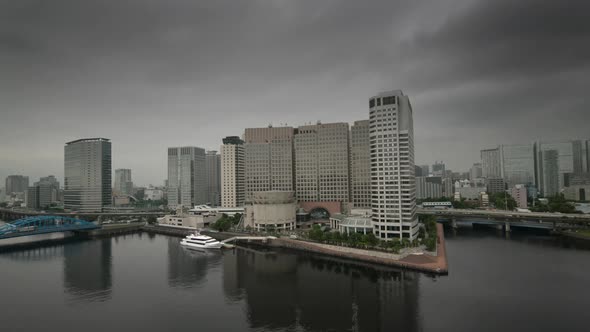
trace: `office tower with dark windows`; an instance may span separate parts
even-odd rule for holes
[[[350,202],[349,143],[349,128],[348,123],[335,123],[323,124],[319,123],[315,125],[299,126],[294,138],[296,185],[296,192],[298,201],[317,202],[341,202],[346,203]]]
[[[405,238],[411,240],[416,239],[418,235],[418,220],[416,214],[416,187],[414,171],[414,150],[413,119],[412,108],[408,97],[403,94],[401,90],[381,93],[369,99],[370,115],[370,133],[372,216],[372,221],[375,235],[382,240],[400,239]]]
[[[65,155],[64,162],[64,205],[65,209],[83,212],[97,212],[102,211],[103,207],[111,205],[112,177],[111,144],[110,140],[103,138],[89,138],[87,139],[80,139],[66,143],[64,150]]]
[[[178,147],[168,148],[168,207],[175,208],[181,206],[190,208],[194,205],[205,204],[207,200],[206,173],[205,166],[206,161],[205,150],[200,147]]]
[[[116,194],[127,195],[133,195],[133,185],[131,171],[130,169],[115,169],[115,178],[114,191]]]
[[[236,136],[231,136],[223,139],[223,144],[221,147],[221,154],[220,158],[221,164],[221,206],[230,208],[243,206],[245,197],[245,193],[244,152],[244,144],[243,140]]]
[[[221,156],[215,151],[207,151],[206,156],[206,169],[207,177],[206,175],[207,187],[207,203],[215,207],[220,206],[221,202]]]
[[[26,193],[29,187],[29,177],[20,175],[11,175],[6,178],[5,183],[5,195],[9,195],[13,193]]]
[[[500,154],[500,150],[497,148],[493,149],[481,150],[481,159],[482,177],[487,178],[501,178],[502,174],[501,167]]]
[[[354,208],[371,208],[371,187],[370,164],[369,122],[369,120],[363,120],[361,121],[355,121],[351,128],[350,141],[350,149],[351,197]]]
[[[518,184],[531,185],[536,183],[535,160],[535,144],[521,144],[519,145],[502,145],[499,147],[501,168],[501,176],[510,188]]]

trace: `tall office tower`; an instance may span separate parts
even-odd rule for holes
[[[477,178],[482,178],[483,174],[483,170],[482,165],[481,163],[474,163],[470,170],[470,174],[469,178],[472,180],[479,179]]]
[[[119,194],[128,195],[133,195],[133,185],[131,171],[130,169],[115,169],[115,178],[114,191]]]
[[[432,175],[434,176],[445,177],[446,175],[446,169],[445,165],[442,161],[440,162],[436,161],[434,165],[432,165]]]
[[[539,171],[541,176],[539,184],[541,193],[546,196],[551,196],[559,193],[560,189],[559,184],[559,152],[556,150],[546,150],[544,151],[539,151]]]
[[[220,206],[221,202],[221,156],[215,151],[207,151],[206,156],[206,170],[207,174],[206,178],[207,182],[207,190],[208,198],[207,200],[209,204],[215,207]]]
[[[10,195],[12,193],[26,193],[29,187],[29,180],[28,176],[16,175],[11,175],[6,178],[5,183],[5,191],[6,195]]]
[[[421,170],[421,172],[422,176],[429,176],[430,174],[430,166],[428,165],[418,165],[418,166]]]
[[[585,155],[586,159],[585,163],[586,167],[585,168],[585,172],[589,172],[590,174],[590,140],[586,140],[583,145],[584,147]]]
[[[243,206],[245,198],[245,174],[244,143],[238,136],[231,136],[223,139],[223,144],[221,148],[221,205],[224,207],[239,207]]]
[[[51,175],[49,176],[40,178],[40,181],[35,183],[34,185],[37,189],[38,199],[38,208],[44,209],[48,207],[53,203],[59,201],[59,193],[60,185],[55,176]]]
[[[587,171],[586,158],[585,141],[580,140],[576,140],[572,142],[573,156],[573,173],[582,173]]]
[[[355,121],[351,129],[350,137],[351,141],[350,146],[350,171],[351,175],[350,179],[351,197],[354,207],[359,208],[370,208],[371,204],[371,188],[370,165],[370,154],[369,131],[369,120],[362,120],[360,121]]]
[[[111,204],[112,194],[112,177],[111,144],[110,140],[103,138],[89,138],[67,142],[64,149],[65,153],[64,204],[65,209],[73,210],[83,212],[94,212],[101,211],[103,207]]]
[[[497,147],[496,149],[491,149],[481,150],[481,157],[482,177],[487,178],[501,178],[502,174],[501,170],[500,151]]]
[[[508,185],[508,187],[512,187],[518,184],[528,185],[536,183],[535,170],[535,144],[525,144],[523,145],[503,145],[499,146],[501,167],[501,176]]]
[[[293,164],[293,141],[294,129],[291,127],[269,127],[265,128],[247,128],[244,135],[245,141],[244,147],[245,161],[245,183],[246,201],[254,192],[271,191],[293,191],[294,187],[293,183],[294,179]]]
[[[207,196],[205,162],[205,150],[198,147],[174,147],[168,149],[168,206],[174,209],[181,205],[184,207],[191,207],[198,204],[205,204],[207,200]]]
[[[563,141],[559,142],[537,142],[536,146],[537,150],[537,169],[536,169],[538,176],[537,186],[540,192],[547,196],[548,195],[553,195],[565,187],[565,175],[569,173],[573,173],[575,168],[574,162],[575,158],[574,151],[574,145],[572,141]],[[556,157],[557,169],[557,175],[555,175],[553,165],[553,154],[545,155],[549,151],[555,151],[557,155]],[[551,185],[555,182],[557,183],[557,189],[550,187],[546,187],[547,183]],[[555,177],[551,179],[547,180],[548,177]],[[577,157],[581,159],[581,155]],[[545,165],[547,161],[549,165]],[[550,158],[546,161],[545,158]],[[549,174],[544,173],[549,172]]]
[[[416,213],[414,163],[413,121],[413,111],[408,97],[404,95],[400,89],[394,91],[381,93],[369,99],[370,113],[370,127],[372,218],[375,235],[383,240],[407,238],[411,240],[417,238],[419,228]]]
[[[440,177],[432,177],[418,176],[415,178],[416,184],[416,199],[436,199],[444,197],[443,192],[443,179]]]
[[[350,200],[349,128],[348,123],[331,123],[327,124],[308,125],[299,127],[294,137],[296,185],[296,193],[298,201],[319,202],[343,202],[347,204]]]

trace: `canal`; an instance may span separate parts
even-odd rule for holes
[[[286,251],[267,251],[251,248],[204,254],[185,250],[178,245],[179,238],[158,235],[132,234],[96,240],[72,241],[58,245],[0,252],[0,302],[2,331],[333,331],[588,331],[586,312],[590,307],[590,251],[544,235],[512,234],[509,239],[493,230],[460,229],[455,233],[447,231],[447,247],[450,269],[449,276],[435,277],[413,272],[351,264],[342,261]]]

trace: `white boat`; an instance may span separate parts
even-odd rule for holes
[[[219,249],[223,247],[222,243],[208,236],[200,234],[197,231],[195,234],[191,234],[186,236],[182,241],[181,239],[181,245],[190,249]]]

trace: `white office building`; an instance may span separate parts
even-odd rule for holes
[[[372,213],[372,219],[375,235],[379,238],[385,240],[408,238],[410,241],[418,237],[418,219],[416,215],[416,199],[413,130],[413,119],[412,108],[408,97],[403,94],[401,90],[385,92],[369,99],[370,113],[370,128]]]
[[[237,136],[223,138],[223,144],[221,147],[221,203],[222,207],[230,208],[234,208],[243,206],[245,197],[244,158],[244,142]]]

